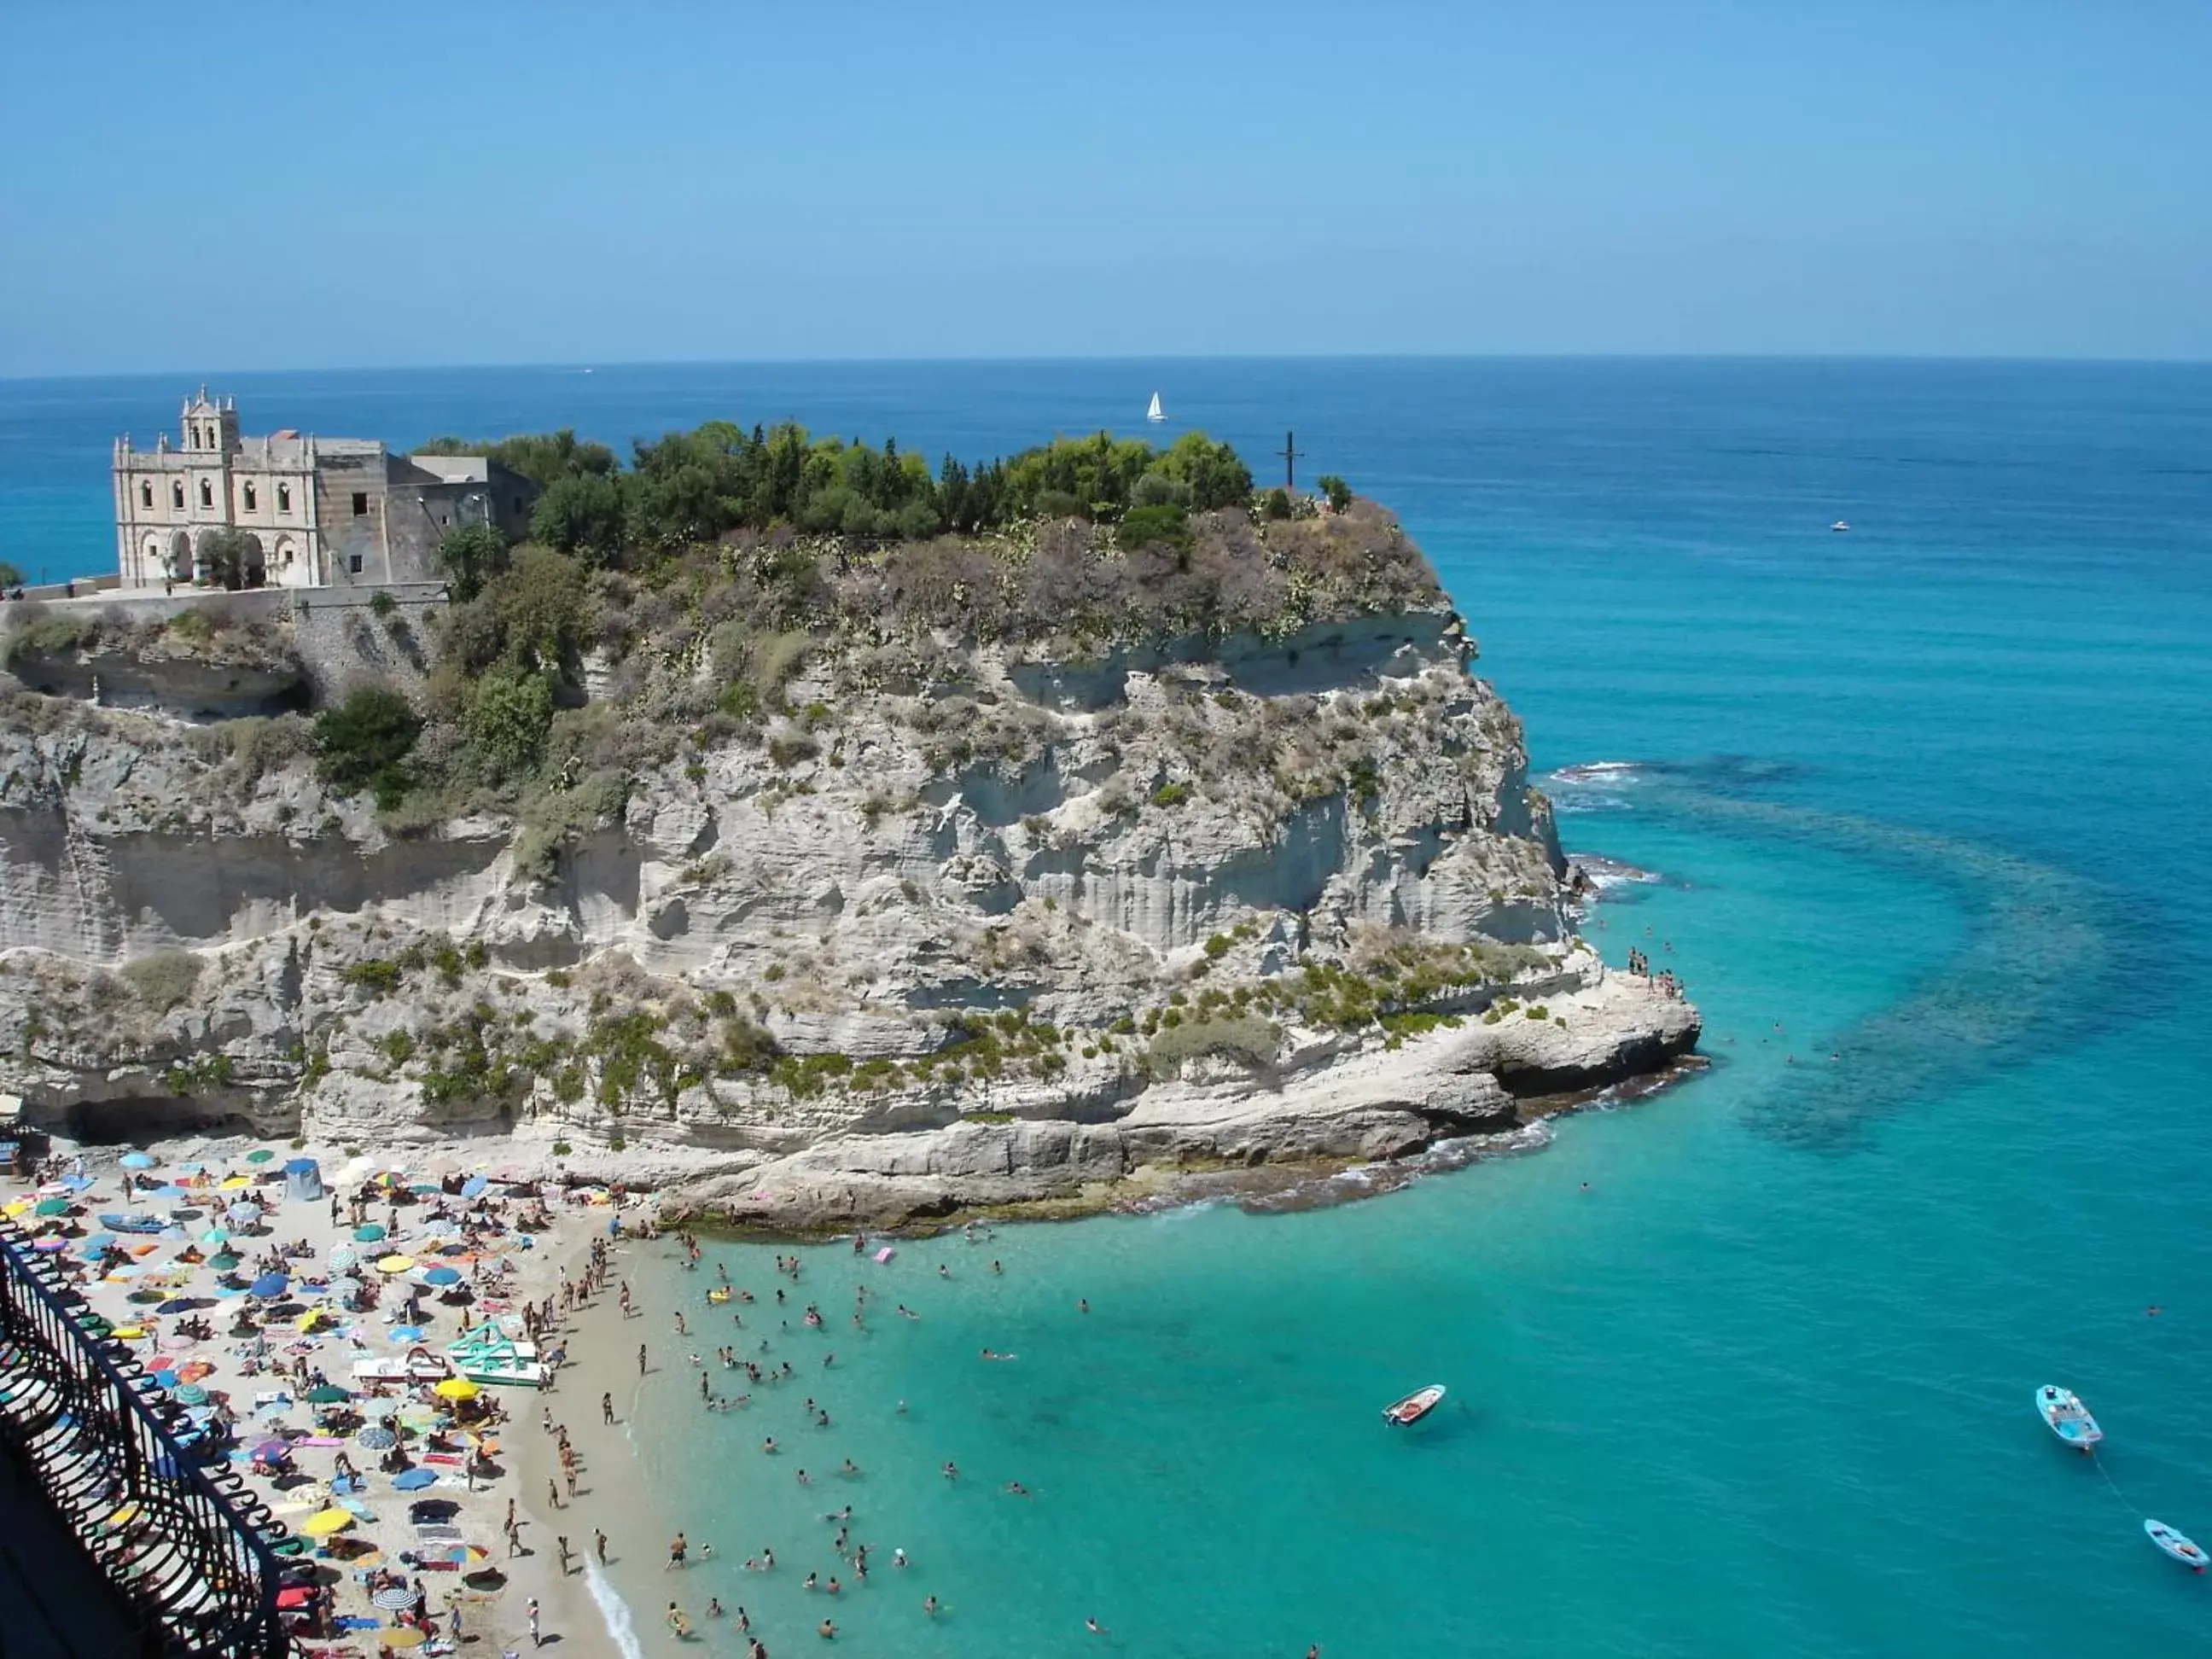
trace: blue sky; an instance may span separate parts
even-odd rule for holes
[[[2127,0],[1416,4],[124,4],[0,3],[0,375],[452,363],[839,357],[1307,353],[1797,353],[2212,357],[2212,4]]]

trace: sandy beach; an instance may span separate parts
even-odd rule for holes
[[[611,1304],[562,1316],[562,1270],[580,1286],[592,1239],[606,1237],[620,1203],[603,1189],[559,1190],[503,1181],[465,1146],[377,1158],[334,1149],[199,1139],[140,1148],[58,1146],[42,1168],[0,1185],[0,1207],[75,1284],[204,1437],[204,1457],[232,1467],[316,1562],[315,1584],[290,1595],[308,1652],[362,1659],[396,1651],[502,1653],[532,1649],[531,1603],[546,1646],[564,1637],[570,1653],[617,1651],[587,1589],[581,1559],[596,1526],[640,1550],[647,1522],[630,1500],[627,1447],[599,1425],[598,1393],[617,1385],[600,1360],[562,1369],[562,1359],[595,1351],[596,1323],[621,1317]],[[477,1336],[532,1343],[550,1372],[546,1388],[467,1382],[445,1353],[465,1328]],[[574,1505],[551,1506],[546,1484],[559,1474],[546,1409],[576,1437],[581,1476]],[[564,1532],[577,1553],[562,1573],[557,1540]]]

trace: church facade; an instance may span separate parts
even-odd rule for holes
[[[401,456],[373,440],[321,438],[286,429],[262,437],[241,437],[234,399],[210,398],[204,388],[182,404],[179,443],[162,434],[153,451],[135,448],[127,436],[115,441],[112,467],[120,589],[129,591],[280,586],[305,589],[442,580],[437,550],[446,534],[464,525],[489,524],[514,540],[526,533],[538,486],[485,457]]]

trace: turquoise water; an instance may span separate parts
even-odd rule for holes
[[[728,1417],[702,1414],[682,1368],[650,1379],[646,1462],[714,1563],[682,1581],[688,1602],[743,1601],[779,1655],[823,1616],[799,1577],[836,1570],[819,1513],[850,1498],[877,1570],[836,1607],[843,1650],[906,1659],[957,1654],[1353,1655],[2169,1653],[2203,1647],[2212,1591],[2148,1547],[2139,1509],[2212,1540],[2212,1297],[2207,1297],[2207,819],[2212,778],[2212,368],[1949,364],[1498,362],[804,367],[302,377],[238,384],[248,423],[419,436],[560,422],[614,441],[711,413],[782,416],[967,453],[1132,415],[1157,385],[1171,412],[1260,452],[1295,425],[1306,460],[1395,504],[1437,563],[1546,769],[1609,759],[1638,769],[1559,791],[1566,842],[1657,872],[1589,922],[1610,955],[1637,943],[1681,973],[1707,1015],[1711,1073],[1639,1108],[1570,1120],[1548,1151],[1434,1176],[1375,1202],[1291,1216],[1212,1208],[907,1245],[887,1267],[811,1249],[803,1287],[830,1315],[828,1334],[762,1330],[800,1376]],[[152,429],[174,389],[108,382],[0,388],[0,550],[101,516],[108,429]],[[2027,1405],[2044,1380],[2082,1390],[2110,1436],[2096,1465],[2063,1453]],[[1447,1407],[1413,1432],[1386,1431],[1378,1407],[1432,1379],[1452,1388]],[[769,1248],[713,1253],[766,1296]],[[83,499],[29,492],[57,465],[89,470]],[[845,1326],[856,1277],[879,1290],[866,1333]],[[664,1583],[648,1565],[623,1587],[648,1612]],[[780,1562],[765,1581],[738,1565],[763,1544]],[[672,1296],[706,1286],[670,1268],[653,1314]],[[802,1426],[806,1394],[832,1411],[830,1431]]]

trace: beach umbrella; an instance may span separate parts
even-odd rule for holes
[[[94,1183],[91,1177],[80,1175],[64,1176],[58,1184],[70,1192],[81,1192],[89,1189]]]
[[[363,1429],[355,1437],[356,1443],[365,1449],[374,1450],[386,1450],[397,1443],[397,1437],[392,1430],[380,1426],[371,1426]]]
[[[330,1508],[317,1512],[301,1522],[299,1530],[304,1534],[312,1537],[325,1537],[346,1529],[354,1524],[355,1517],[349,1511],[340,1508]]]
[[[380,1224],[367,1224],[355,1229],[352,1236],[355,1241],[360,1243],[374,1243],[380,1241],[386,1237],[386,1229]]]
[[[227,1247],[210,1259],[208,1265],[217,1272],[228,1273],[235,1270],[240,1264],[238,1257]]]
[[[428,1269],[422,1276],[424,1283],[433,1285],[447,1285],[459,1283],[462,1275],[451,1267],[439,1267]]]
[[[226,1213],[228,1218],[235,1224],[250,1225],[259,1219],[263,1213],[261,1207],[256,1204],[242,1201],[230,1206]]]
[[[252,1447],[251,1456],[255,1462],[275,1462],[289,1456],[290,1450],[289,1443],[281,1439],[269,1439]]]
[[[387,1420],[398,1413],[400,1402],[389,1398],[378,1397],[367,1400],[362,1407],[362,1414],[368,1419],[380,1422]]]
[[[71,1207],[70,1201],[61,1197],[40,1200],[34,1207],[33,1213],[40,1217],[56,1217],[66,1214]]]
[[[350,1245],[341,1243],[332,1247],[328,1253],[328,1262],[332,1268],[342,1270],[354,1267],[357,1263],[358,1255]]]
[[[118,1161],[122,1167],[136,1170],[148,1170],[155,1166],[157,1160],[143,1151],[133,1151],[124,1155]]]
[[[103,1231],[91,1236],[83,1241],[83,1248],[88,1254],[95,1254],[118,1243],[117,1236],[111,1232]]]
[[[436,1474],[428,1468],[410,1468],[395,1477],[392,1482],[393,1488],[399,1491],[411,1491],[419,1490],[434,1484],[437,1480]]]
[[[203,1245],[213,1249],[221,1249],[230,1243],[230,1235],[222,1229],[211,1228],[202,1234],[198,1242]]]
[[[289,1287],[289,1281],[284,1274],[271,1273],[256,1279],[249,1288],[251,1295],[268,1299],[283,1295]]]
[[[303,1397],[308,1404],[323,1405],[339,1403],[348,1401],[352,1397],[347,1389],[332,1384],[323,1384],[309,1389]]]
[[[33,1206],[33,1200],[27,1198],[18,1198],[0,1207],[0,1214],[4,1214],[10,1218],[18,1218],[29,1212]]]
[[[251,1178],[243,1175],[231,1175],[216,1185],[219,1191],[237,1191],[247,1188],[252,1185]]]
[[[252,1164],[263,1164],[273,1160],[275,1154],[272,1150],[266,1148],[258,1148],[246,1154],[246,1161]]]
[[[50,1252],[61,1250],[66,1249],[68,1242],[65,1238],[56,1236],[39,1238],[33,1242],[33,1247],[34,1250]]]
[[[489,1182],[485,1176],[478,1175],[471,1177],[462,1186],[459,1195],[465,1200],[472,1199],[483,1194],[488,1188]]]
[[[451,1377],[434,1384],[434,1393],[445,1399],[459,1401],[475,1398],[480,1391],[478,1385],[465,1377]]]
[[[395,1342],[411,1344],[422,1342],[427,1335],[427,1328],[420,1325],[398,1327],[390,1334]]]
[[[206,1392],[196,1383],[185,1382],[177,1385],[173,1396],[179,1404],[188,1407],[205,1406],[208,1402]]]
[[[388,1275],[407,1272],[416,1265],[412,1258],[404,1255],[393,1254],[380,1259],[376,1265],[380,1272]]]
[[[398,1585],[392,1585],[374,1592],[369,1598],[370,1605],[389,1611],[400,1611],[413,1606],[416,1595],[412,1589]],[[392,1632],[380,1630],[377,1640],[387,1641]]]

